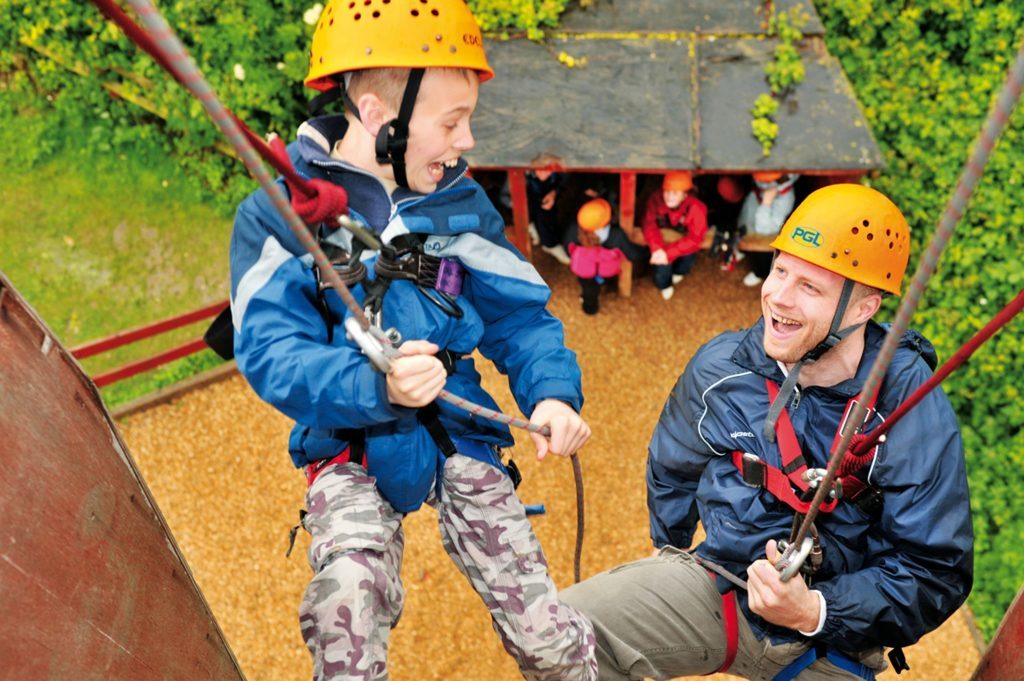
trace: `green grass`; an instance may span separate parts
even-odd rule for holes
[[[0,118],[0,181],[4,199],[0,205],[0,268],[67,348],[227,299],[229,288],[228,253],[232,217],[226,209],[202,201],[171,158],[164,157],[155,144],[138,143],[133,152],[67,147],[46,154],[46,160],[26,166],[12,150],[40,143],[48,123],[27,116]],[[211,351],[205,352],[103,390],[107,404],[113,406],[220,363]],[[94,374],[158,352],[202,335],[208,321],[84,361],[87,373]]]

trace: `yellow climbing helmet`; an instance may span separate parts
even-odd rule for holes
[[[610,204],[606,199],[597,198],[589,201],[583,204],[578,212],[577,219],[579,226],[582,230],[589,232],[594,232],[610,224],[612,216],[612,209]]]
[[[486,60],[480,28],[463,0],[330,0],[320,16],[312,41],[309,72],[305,80],[305,85],[318,90],[328,90],[336,86],[331,76],[350,71],[372,68],[425,68],[438,67],[471,69],[477,71],[481,83],[493,77],[493,71]]]
[[[909,257],[910,229],[907,221],[894,203],[878,191],[859,184],[835,184],[814,191],[794,210],[771,245],[775,249],[797,257],[856,282],[898,295]]]

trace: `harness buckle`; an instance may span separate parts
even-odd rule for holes
[[[853,398],[848,404],[841,421],[837,432],[840,436],[845,434],[848,421],[854,409],[854,405],[861,406],[856,398]],[[863,421],[856,426],[855,433],[862,433],[865,428],[875,414],[875,409],[869,405],[865,410]]]
[[[766,463],[754,454],[746,452],[742,456],[742,466],[741,475],[744,483],[752,487],[762,488],[766,486]]]

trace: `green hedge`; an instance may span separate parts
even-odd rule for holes
[[[889,166],[873,184],[896,201],[912,224],[915,252],[920,253],[938,222],[1024,36],[1024,2],[968,3],[951,0],[921,0],[912,4],[887,0],[832,0],[817,7],[826,26],[828,49],[842,61]],[[945,386],[959,417],[967,455],[976,537],[976,579],[970,602],[981,630],[990,637],[1024,579],[1024,407],[1015,381],[1024,377],[1024,320],[1018,319],[980,350],[974,359],[947,380]],[[944,361],[1024,286],[1024,145],[1024,109],[1020,107],[992,155],[984,175],[924,297],[913,324],[934,342]]]
[[[160,141],[166,152],[175,154],[190,177],[195,179],[228,211],[255,186],[237,164],[213,148],[221,139],[199,103],[167,76],[155,62],[137,48],[89,2],[65,0],[43,3],[26,0],[6,0],[6,18],[0,22],[0,95],[10,100],[2,108],[53,113],[48,120],[60,122],[47,130],[45,147],[33,150],[32,155],[45,156],[48,149],[74,144],[132,149],[140,139],[154,136],[154,125],[137,125],[166,119]],[[223,0],[217,3],[186,1],[160,4],[163,12],[224,104],[257,132],[277,131],[287,138],[305,115],[305,102],[313,93],[302,86],[313,25],[324,5],[308,0]],[[568,0],[469,0],[485,31],[524,30],[539,38],[543,27],[555,25]],[[156,113],[150,113],[107,94],[100,83],[118,83],[127,99],[146,102]],[[90,77],[80,77],[88,69]]]

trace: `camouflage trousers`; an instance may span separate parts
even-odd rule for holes
[[[578,611],[559,600],[542,551],[508,476],[490,464],[456,454],[445,462],[441,494],[432,493],[428,501],[438,512],[442,545],[460,571],[466,576],[491,613],[492,624],[507,652],[515,659],[524,678],[532,681],[597,679],[595,640],[591,625]],[[387,679],[387,651],[390,629],[396,625],[403,609],[404,591],[400,578],[404,540],[400,514],[378,493],[374,479],[358,464],[327,466],[307,492],[307,514],[303,523],[312,536],[308,558],[314,573],[300,608],[300,623],[303,636],[314,660],[314,680]]]

